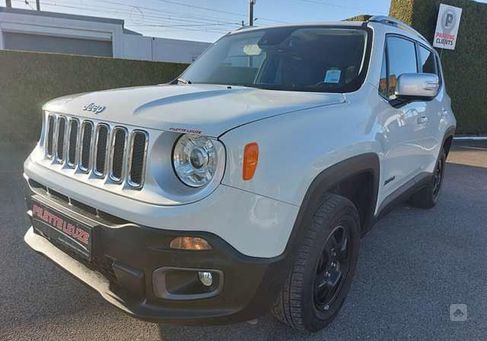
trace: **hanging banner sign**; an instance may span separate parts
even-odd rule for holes
[[[455,7],[443,4],[440,4],[436,28],[434,37],[433,46],[436,47],[446,49],[453,50],[455,49],[458,33],[462,11],[462,8]]]

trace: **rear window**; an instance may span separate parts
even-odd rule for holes
[[[439,74],[437,73],[436,67],[435,56],[432,51],[431,51],[427,49],[422,46],[419,46],[420,68],[420,72],[425,73]]]

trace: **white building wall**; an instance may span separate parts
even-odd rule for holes
[[[0,27],[0,50],[3,50],[4,49],[4,45],[3,34],[1,29],[1,25]]]
[[[128,59],[139,60],[146,60],[150,61],[153,60],[152,51],[152,42],[153,38],[128,34],[123,34],[123,47],[122,58]]]
[[[181,63],[191,63],[203,52],[211,45],[209,43],[160,38],[154,38],[127,34],[123,34],[123,51],[122,58],[130,59],[159,61]]]
[[[113,48],[113,57],[122,57],[122,48],[123,30],[122,25],[102,22],[87,21],[60,17],[52,17],[29,14],[25,14],[4,12],[0,12],[0,33],[3,37],[3,32],[21,33],[35,35],[43,35],[70,38],[105,41],[111,41]]]
[[[161,61],[185,63],[191,63],[203,52],[211,45],[209,43],[190,41],[177,40],[160,38],[154,38],[153,43],[153,61]]]
[[[119,58],[184,63],[191,63],[210,45],[209,43],[171,39],[146,37],[141,35],[126,33],[123,27],[123,21],[110,19],[105,22],[97,21],[89,17],[85,17],[56,14],[52,16],[45,12],[41,15],[31,11],[13,11],[1,10],[0,15],[0,49],[5,49],[3,32],[8,32],[69,38],[83,39],[97,41],[110,41],[112,45],[114,58]]]

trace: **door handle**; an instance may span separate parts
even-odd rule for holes
[[[419,118],[418,116],[417,123],[420,124],[424,124],[428,122],[428,117],[426,116],[420,116]]]

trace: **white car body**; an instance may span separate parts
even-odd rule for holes
[[[430,101],[413,101],[396,109],[378,93],[386,34],[396,34],[430,46],[414,32],[372,21],[366,26],[373,32],[365,79],[358,90],[348,93],[332,93],[281,91],[234,86],[199,84],[149,86],[96,92],[63,97],[46,103],[43,110],[47,113],[106,123],[111,127],[122,125],[129,131],[141,129],[148,133],[147,160],[143,189],[134,190],[128,186],[112,184],[108,178],[98,178],[55,163],[45,157],[45,133],[25,163],[25,177],[77,201],[124,220],[152,228],[175,231],[201,231],[219,236],[245,257],[275,258],[283,255],[290,239],[301,208],[313,183],[321,174],[344,161],[366,155],[378,160],[376,187],[370,223],[377,219],[383,208],[399,195],[406,186],[414,183],[419,175],[433,172],[439,154],[447,139],[452,136],[456,123],[443,80],[437,96]],[[204,189],[187,188],[173,173],[170,157],[174,143],[181,134],[187,132],[212,137],[222,156],[214,181]],[[257,141],[259,148],[259,162],[252,181],[242,180],[242,167],[244,146]],[[98,113],[82,109],[91,103],[106,107]],[[340,22],[325,25],[359,27],[364,23]],[[26,239],[30,245],[37,236],[29,232]]]

